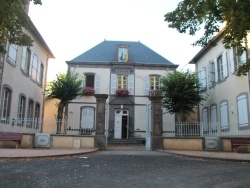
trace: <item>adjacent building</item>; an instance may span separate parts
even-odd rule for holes
[[[227,136],[230,135],[249,135],[250,131],[249,120],[249,73],[245,76],[240,77],[236,76],[236,71],[240,65],[244,64],[249,56],[249,47],[247,43],[243,44],[247,49],[240,56],[237,52],[237,48],[225,49],[222,43],[224,34],[224,30],[222,30],[214,37],[213,42],[216,43],[216,46],[209,45],[200,50],[189,63],[191,64],[195,64],[200,81],[206,90],[207,99],[199,107],[200,121],[203,122],[203,126],[204,132],[216,133]],[[248,35],[248,41],[250,39]]]
[[[37,120],[43,118],[44,110],[45,91],[46,77],[49,58],[54,58],[54,56],[34,24],[30,20],[30,30],[24,30],[33,40],[33,46],[28,47],[26,46],[19,46],[6,41],[6,53],[0,55],[0,120],[1,118],[0,129],[1,132],[10,132],[8,131],[19,132],[39,132],[41,127]]]

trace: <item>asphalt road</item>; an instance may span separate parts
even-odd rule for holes
[[[88,187],[93,188],[98,187],[117,187],[121,188],[125,187],[162,188],[190,188],[203,187],[201,188],[212,187],[221,188],[250,187],[250,163],[229,162],[210,160],[205,160],[198,158],[187,158],[164,153],[141,151],[100,151],[95,153],[82,156],[42,159],[0,161],[0,187],[3,188],[54,188],[62,188],[67,187],[71,188]]]

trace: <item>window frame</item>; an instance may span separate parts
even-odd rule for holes
[[[23,126],[24,122],[25,115],[26,99],[25,95],[24,94],[20,94],[19,97],[18,106],[17,121],[17,125],[19,126]]]
[[[95,107],[91,106],[82,106],[80,109],[80,126],[79,124],[80,129],[94,129],[95,125]],[[84,123],[90,123],[88,122],[87,121],[88,119],[87,118],[83,118],[83,110],[85,110],[85,109],[89,110],[91,109],[93,113],[91,117],[92,118],[93,118],[91,121],[92,125],[91,126],[87,125],[85,128],[82,123],[84,122],[83,121],[87,120]],[[86,112],[89,113],[89,111]],[[88,113],[87,115],[89,115]]]
[[[1,111],[1,122],[4,123],[8,123],[10,116],[11,107],[12,93],[12,89],[8,86],[4,85],[3,88],[2,94]],[[6,100],[6,92],[8,92],[8,96]],[[7,100],[7,105],[6,103]]]
[[[205,132],[209,131],[209,124],[208,119],[209,121],[208,111],[208,107],[204,107],[202,110],[202,116],[203,128],[204,133]],[[204,123],[204,116],[203,115],[206,114],[206,120]],[[207,113],[204,113],[205,112]]]
[[[209,86],[211,87],[215,85],[216,83],[216,77],[215,74],[216,76],[215,67],[215,62],[214,61],[210,61],[209,64]]]
[[[32,53],[29,47],[25,46],[24,45],[22,55],[21,70],[22,70],[24,74],[29,74],[31,59],[32,61]]]
[[[160,82],[161,76],[159,75],[154,75],[156,74],[152,75],[149,75],[149,86],[150,90],[154,90],[159,91],[160,89],[161,84],[160,86],[161,83]],[[152,77],[153,79],[154,80],[151,79]],[[156,80],[157,78],[158,80],[159,81]],[[158,81],[158,85],[157,83]]]
[[[216,104],[212,104],[210,107],[210,115],[211,129],[213,131],[217,130],[218,115],[217,114],[217,105]],[[213,112],[211,111],[215,110],[215,113],[213,114]],[[213,116],[214,115],[215,115],[215,117]],[[213,119],[214,117],[215,119]]]
[[[228,105],[228,101],[226,100],[222,100],[219,105],[220,115],[220,124],[221,130],[225,131],[228,130],[229,130],[229,116]],[[226,109],[224,109],[224,106],[226,106]],[[225,118],[224,116],[225,114]]]
[[[31,128],[32,126],[34,111],[34,100],[33,99],[29,99],[28,102],[27,117],[26,127],[27,127]]]
[[[11,64],[15,66],[17,61],[18,49],[18,45],[10,43],[9,45],[7,57],[7,61]],[[11,53],[13,52],[14,53],[13,56],[16,56],[14,57],[13,58]]]
[[[238,95],[236,99],[237,105],[238,121],[238,128],[240,129],[245,128],[249,128],[249,113],[248,98],[248,94],[246,93],[242,93]],[[239,107],[239,103],[243,103],[242,102],[243,98],[245,102],[244,103],[242,107],[240,109]],[[243,114],[243,119],[241,118],[242,116]]]
[[[128,75],[118,74],[117,75],[117,89],[128,89]]]
[[[128,47],[123,46],[119,46],[121,47],[118,47],[118,53],[117,54],[118,62],[127,62],[128,60]]]

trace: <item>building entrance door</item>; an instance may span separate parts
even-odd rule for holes
[[[115,123],[114,138],[117,139],[128,139],[129,137],[129,112],[128,110],[120,109],[115,111],[115,120],[114,125]]]

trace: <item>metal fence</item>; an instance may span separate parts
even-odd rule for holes
[[[57,134],[78,135],[90,135],[94,133],[95,131],[93,127],[93,124],[92,126],[88,125],[88,126],[84,125],[78,120],[71,120],[65,119],[61,120],[51,119],[24,119],[12,118],[8,118],[6,119],[2,119],[0,122],[0,132],[6,132],[27,133],[40,133],[40,132],[52,134]]]
[[[163,125],[163,136],[176,137],[208,137],[237,136],[250,136],[250,126],[246,125],[242,126],[238,125],[222,125],[218,123],[214,123],[192,122],[177,122],[173,125],[171,125],[167,124]]]

